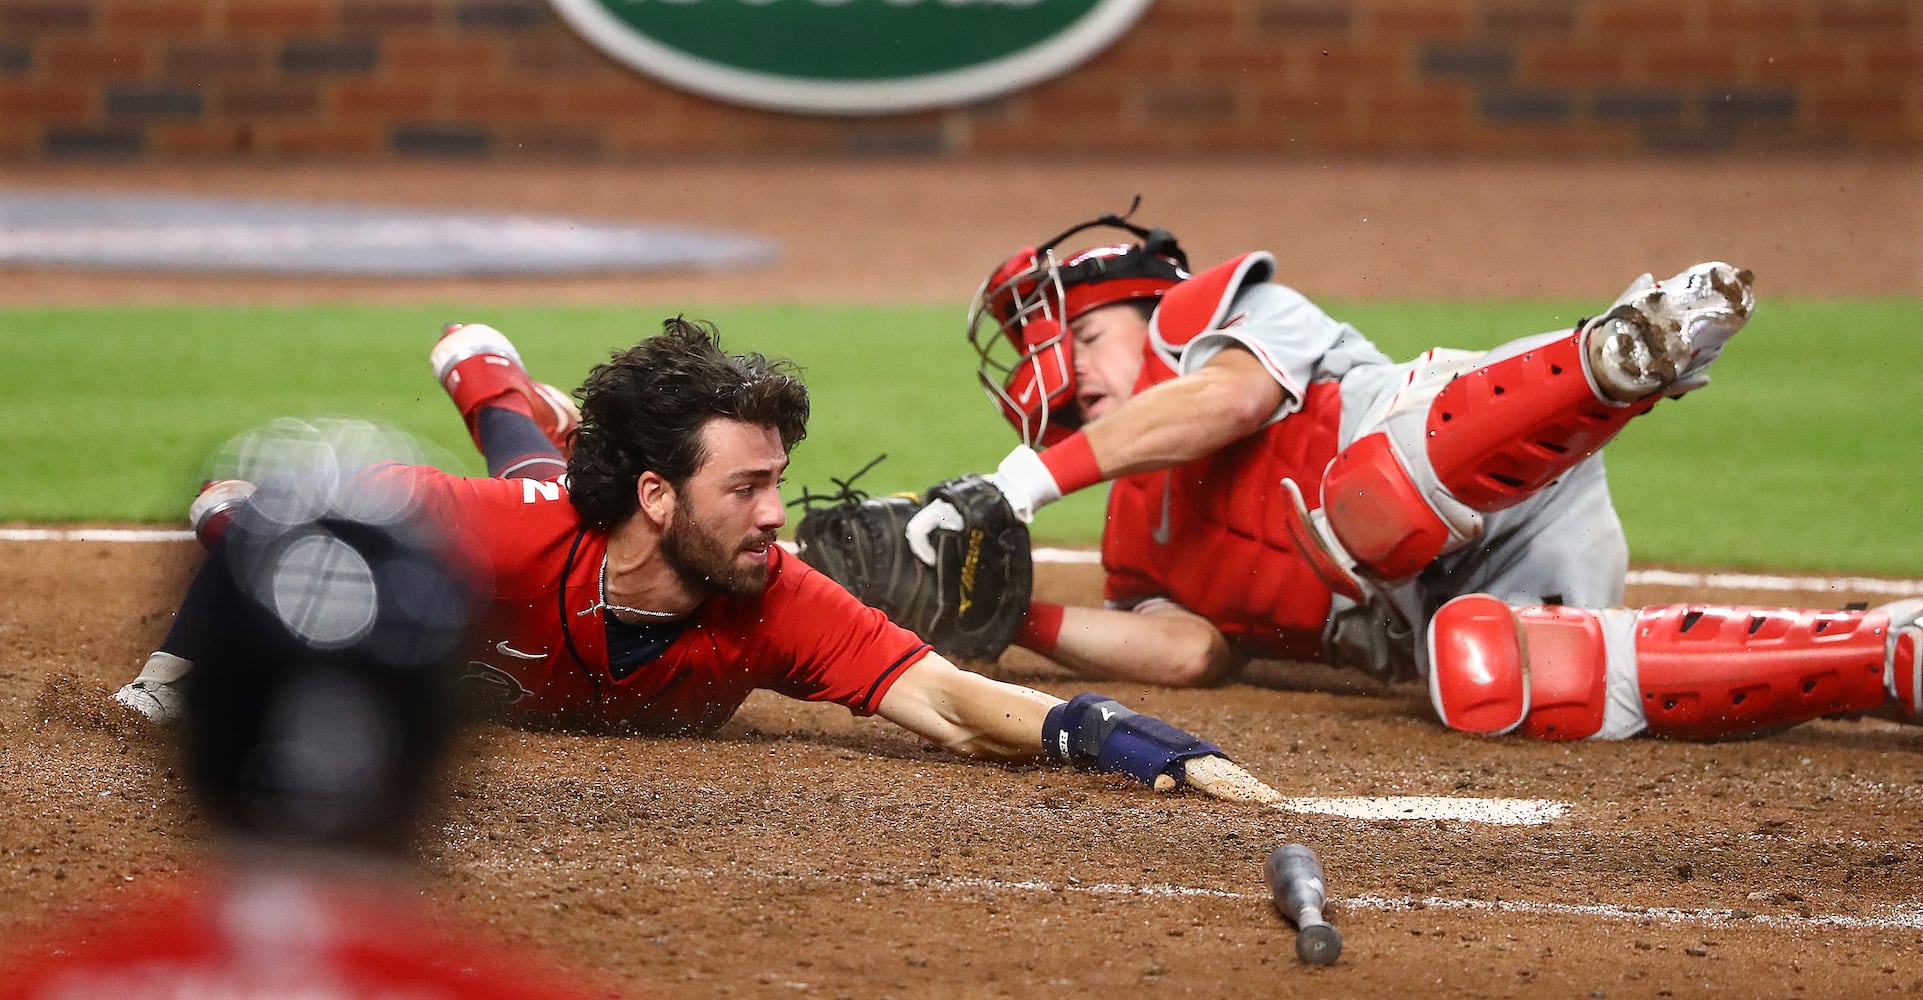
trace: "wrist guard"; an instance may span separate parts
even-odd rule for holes
[[[1194,757],[1222,754],[1218,747],[1157,718],[1138,713],[1101,694],[1083,693],[1049,711],[1043,726],[1043,750],[1051,760],[1107,772],[1126,774],[1152,787],[1157,777],[1166,774],[1180,783],[1184,778],[1181,762]]]

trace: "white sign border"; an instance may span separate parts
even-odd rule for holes
[[[611,14],[598,0],[550,0],[551,5],[582,37],[619,62],[671,84],[719,100],[771,110],[823,114],[860,115],[898,114],[963,105],[1020,89],[1060,74],[1094,56],[1125,33],[1154,0],[1103,0],[1090,15],[1042,43],[986,63],[944,73],[859,82],[813,80],[743,70],[696,57],[645,36]]]

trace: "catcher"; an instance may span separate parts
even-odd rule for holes
[[[1708,739],[1761,732],[1836,713],[1882,712],[1915,722],[1923,692],[1923,600],[1855,611],[1680,606],[1622,609],[1628,553],[1598,452],[1632,418],[1708,383],[1708,368],[1753,311],[1752,275],[1722,262],[1700,263],[1661,283],[1645,274],[1595,319],[1481,352],[1436,349],[1401,365],[1293,290],[1272,282],[1272,255],[1253,251],[1194,274],[1173,235],[1108,215],[1016,252],[985,279],[968,314],[983,387],[1023,439],[986,481],[1024,522],[1060,496],[1107,481],[1105,609],[1029,603],[1014,642],[1089,676],[1186,685],[1220,682],[1247,655],[1352,665],[1383,679],[1425,678],[1442,723],[1462,731],[1568,739],[1653,735]],[[980,503],[956,504],[947,483],[906,524],[902,542],[933,565],[943,538],[971,530]],[[1133,240],[1064,253],[1065,240],[1091,228],[1123,229]]]
[[[876,714],[930,741],[969,756],[1011,761],[1040,757],[1125,774],[1163,790],[1187,783],[1220,798],[1250,800],[1277,796],[1205,741],[1097,695],[1057,698],[959,669],[929,646],[774,544],[787,516],[778,491],[791,449],[803,438],[810,406],[805,387],[784,362],[722,352],[714,328],[675,317],[661,333],[595,367],[579,392],[580,404],[529,377],[508,339],[486,325],[451,326],[431,351],[431,364],[488,462],[491,478],[460,478],[421,464],[334,462],[351,474],[354,495],[388,497],[432,526],[490,581],[466,680],[514,717],[593,728],[660,733],[711,733],[758,687],[799,699],[836,702],[858,715]],[[180,681],[219,644],[220,613],[196,579],[160,648],[115,698],[157,720],[176,714]],[[219,553],[230,524],[238,531],[260,498],[245,481],[225,481],[206,489],[190,512],[196,532]],[[276,502],[262,515],[278,523],[326,513]]]

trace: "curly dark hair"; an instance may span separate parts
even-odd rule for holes
[[[609,529],[630,517],[638,507],[636,484],[644,471],[654,471],[679,490],[707,458],[700,433],[710,420],[722,417],[777,430],[786,450],[792,450],[805,436],[810,407],[807,391],[793,362],[770,359],[761,354],[729,355],[722,351],[714,324],[677,316],[663,321],[663,332],[613,356],[593,369],[578,391],[582,419],[568,466],[570,499],[585,522],[594,528]]]

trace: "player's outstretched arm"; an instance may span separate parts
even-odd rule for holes
[[[1086,487],[1123,476],[1171,467],[1210,454],[1260,429],[1282,404],[1288,394],[1255,356],[1244,348],[1225,349],[1193,373],[1155,385],[1041,453],[1024,444],[1012,450],[986,479],[1000,492],[1019,521],[1032,522],[1039,508]],[[925,564],[935,562],[929,535],[939,528],[958,529],[966,521],[949,502],[938,499],[927,504],[909,520],[905,531],[911,547]]]
[[[1041,755],[1073,765],[1130,776],[1162,792],[1187,784],[1217,798],[1233,801],[1274,802],[1282,795],[1221,755],[1219,748],[1161,720],[1135,712],[1104,696],[1083,693],[1066,702],[1049,695],[961,670],[931,651],[904,672],[878,705],[879,716],[964,755],[1001,760],[1026,760]]]
[[[881,717],[946,748],[968,756],[1007,761],[1032,759],[1041,753],[1039,737],[1045,717],[1059,699],[1031,689],[998,681],[957,667],[931,650],[904,671],[884,696],[876,711]]]
[[[1286,398],[1287,393],[1250,350],[1235,347],[1224,350],[1194,372],[1157,384],[1131,398],[1083,431],[1106,479],[1166,468],[1209,455],[1261,428]]]

